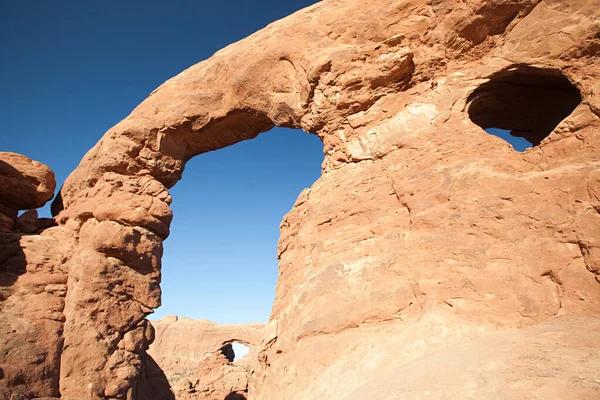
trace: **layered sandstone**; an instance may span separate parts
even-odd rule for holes
[[[64,331],[55,331],[55,339],[65,343],[60,356],[60,378],[50,390],[30,390],[33,397],[59,392],[64,399],[143,398],[148,372],[144,365],[153,333],[145,317],[160,304],[160,259],[172,216],[168,189],[180,179],[188,159],[254,137],[276,125],[301,128],[322,138],[324,149],[323,174],[317,182],[302,193],[281,225],[279,278],[273,311],[260,345],[260,366],[251,380],[249,397],[262,400],[293,399],[381,398],[429,392],[440,398],[563,398],[566,390],[580,398],[591,398],[599,391],[598,344],[587,339],[595,334],[600,313],[600,23],[599,0],[432,1],[326,0],[273,24],[164,83],[120,123],[108,131],[67,180],[53,207],[60,226],[43,232],[41,238],[69,237],[47,254],[63,257],[57,276],[68,277],[64,308],[57,308],[57,318],[64,320]],[[483,128],[504,128],[536,145],[522,154]],[[445,375],[436,387],[424,365],[437,365]],[[454,370],[444,361],[464,354]],[[36,279],[38,271],[30,268],[20,279]],[[44,375],[33,368],[26,377],[30,382]],[[574,370],[561,365],[561,359],[580,365]],[[477,355],[483,348],[493,365]],[[2,389],[16,384],[3,378]],[[11,307],[2,302],[2,318]],[[33,340],[42,349],[52,345]],[[482,389],[491,378],[494,386]]]
[[[165,377],[176,399],[199,399],[224,400],[228,395],[230,399],[242,399],[247,397],[250,377],[258,367],[258,348],[263,332],[263,325],[257,324],[233,325],[221,325],[206,321],[170,316],[158,321],[151,321],[155,331],[155,340],[148,350],[148,354],[164,374],[162,390],[153,390],[147,399],[162,399],[166,396]],[[235,355],[232,346],[235,341],[246,346],[250,352],[244,357],[234,362]],[[153,377],[150,381],[157,382],[159,378]]]

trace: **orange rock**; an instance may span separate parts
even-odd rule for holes
[[[41,206],[52,197],[55,186],[54,173],[46,166],[16,153],[0,153],[0,369],[0,398],[4,399],[58,396],[60,356],[62,345],[62,327],[65,319],[63,311],[67,277],[63,265],[68,251],[75,241],[74,232],[69,229],[44,229],[50,227],[46,220],[39,224],[36,209],[31,209],[16,219],[18,210]]]
[[[153,335],[145,319],[160,302],[160,259],[171,218],[169,189],[179,180],[188,159],[253,137],[275,126],[301,128],[320,137],[324,146],[323,174],[317,182],[302,193],[281,224],[279,276],[272,313],[260,344],[259,365],[249,381],[249,398],[261,400],[295,399],[380,398],[427,391],[443,397],[527,398],[533,387],[545,399],[561,399],[567,391],[583,398],[598,390],[598,345],[568,338],[579,325],[592,336],[600,314],[600,142],[598,45],[600,5],[591,0],[441,1],[342,0],[320,2],[228,47],[164,83],[120,123],[108,131],[67,180],[53,208],[59,225],[29,239],[26,265],[2,264],[28,271],[19,277],[33,293],[45,281],[36,275],[56,271],[68,287],[62,305],[45,299],[29,315],[39,316],[47,303],[53,319],[65,319],[61,330],[47,336],[65,341],[60,356],[60,392],[64,399],[143,398],[142,384],[167,378],[145,352]],[[536,145],[523,153],[483,129],[504,128]],[[437,365],[452,394],[435,387],[422,365]],[[577,370],[555,369],[560,360],[546,355],[556,349],[567,362],[586,359]],[[0,316],[7,319],[20,298],[16,294],[3,301]],[[466,361],[457,364],[464,372],[447,367],[444,360],[464,354]],[[40,370],[21,368],[22,381],[35,382]],[[208,357],[216,376],[221,377],[222,359]],[[488,368],[478,353],[482,345],[495,364]],[[492,379],[495,386],[484,390],[473,378]],[[532,368],[531,359],[549,360],[548,367]],[[3,378],[1,389],[25,386]],[[197,384],[188,378],[179,389],[190,391]],[[522,385],[513,385],[515,376],[502,369],[517,370]],[[10,353],[23,340],[2,344]],[[489,348],[505,340],[513,341],[495,352]],[[392,382],[389,377],[397,372],[410,378]],[[512,351],[522,352],[529,360],[511,358]],[[22,239],[8,236],[9,248]],[[39,354],[38,349],[26,348],[25,355]]]
[[[163,381],[163,390],[147,390],[147,399],[160,399],[164,397],[165,388],[170,386],[177,399],[201,399],[220,400],[236,395],[240,398],[246,398],[250,379],[258,365],[258,346],[262,337],[263,325],[257,324],[231,325],[221,325],[205,321],[171,316],[152,323],[156,333],[154,342],[148,350],[148,354],[163,372],[168,383]],[[232,342],[243,343],[249,350],[249,354],[240,360],[234,361]],[[157,380],[155,376],[150,383],[156,385]],[[160,395],[154,397],[155,392]]]
[[[0,152],[0,204],[19,210],[37,208],[42,206],[53,197],[56,184],[54,174],[46,165],[19,154],[6,152]]]
[[[45,165],[20,154],[5,152],[0,152],[0,233],[14,231],[18,211],[40,207],[53,197],[56,184],[53,172]],[[25,229],[33,233],[37,228],[37,215],[31,216],[29,212],[30,217]],[[21,222],[28,217],[21,217]]]

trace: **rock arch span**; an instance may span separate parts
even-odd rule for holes
[[[252,36],[234,47],[226,48],[207,61],[194,66],[168,81],[156,90],[124,120],[108,131],[65,182],[53,211],[62,225],[72,221],[79,226],[79,244],[69,262],[69,291],[66,297],[65,347],[62,354],[61,377],[61,394],[66,397],[87,395],[112,397],[133,396],[134,382],[139,370],[139,354],[143,352],[150,335],[145,316],[160,304],[160,262],[163,240],[167,238],[171,219],[169,188],[179,180],[186,162],[194,156],[252,138],[276,126],[299,128],[319,134],[344,120],[347,115],[366,108],[387,91],[402,89],[409,81],[414,67],[411,54],[396,40],[359,46],[341,43],[332,49],[327,38],[312,43],[307,37],[315,33],[310,30],[299,36],[297,47],[282,47],[278,40],[268,39],[269,30],[276,29],[282,34],[288,29],[283,22],[258,35]],[[108,356],[102,368],[85,369],[78,360]],[[387,56],[389,60],[380,65],[371,65],[365,60]],[[247,51],[259,45],[267,48],[259,54]],[[339,80],[334,84],[324,82],[325,78]],[[348,62],[355,67],[346,72]],[[86,388],[76,382],[89,382]],[[345,93],[350,85],[353,93]]]

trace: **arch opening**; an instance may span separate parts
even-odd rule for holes
[[[244,358],[249,354],[250,350],[246,345],[242,343],[237,341],[233,341],[231,344],[234,353],[234,357],[232,362],[236,362]]]
[[[524,139],[533,146],[539,145],[557,126],[566,117],[581,103],[581,94],[578,90],[561,71],[518,65],[499,72],[491,76],[488,82],[477,88],[468,98],[468,113],[471,120],[487,132],[503,138],[501,133],[508,132],[512,137]]]
[[[267,322],[272,308],[278,272],[277,248],[281,220],[291,209],[302,190],[311,186],[320,177],[323,158],[323,144],[318,137],[300,130],[276,127],[249,140],[243,140],[229,146],[195,156],[186,165],[182,180],[170,190],[173,200],[171,207],[174,216],[170,236],[164,243],[164,252],[162,260],[162,306],[157,309],[150,319],[156,320],[168,315],[178,315],[196,319],[206,319],[220,324]]]

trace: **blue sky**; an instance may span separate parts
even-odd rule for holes
[[[317,2],[313,0],[261,1],[140,0],[89,2],[63,0],[54,2],[42,1],[3,0],[0,4],[0,116],[1,120],[0,151],[18,152],[45,163],[54,170],[60,185],[85,154],[109,128],[122,119],[153,90],[164,81],[226,46],[297,10]],[[215,152],[199,156],[188,163],[183,180],[172,189],[174,217],[171,237],[166,241],[163,262],[163,305],[151,318],[174,314],[226,323],[265,322],[269,318],[277,275],[276,254],[279,224],[303,188],[310,187],[319,176],[322,159],[322,145],[317,137],[300,131],[275,129],[252,140]]]
[[[508,130],[501,129],[495,128],[488,128],[484,130],[488,133],[499,137],[511,144],[513,148],[517,151],[522,152],[527,149],[532,147],[532,144],[525,139],[524,138],[512,136]]]
[[[263,1],[230,0],[225,2],[182,0],[141,0],[90,2],[63,0],[57,2],[5,0],[0,3],[0,115],[1,119],[0,150],[18,152],[45,163],[55,171],[59,186],[106,130],[122,119],[153,90],[164,81],[226,46],[297,10],[317,2],[313,0]],[[166,241],[163,262],[163,305],[151,318],[173,314],[225,323],[264,322],[268,320],[277,276],[276,252],[280,220],[291,208],[300,191],[318,179],[323,155],[319,138],[300,131],[274,129],[253,140],[197,157],[188,163],[183,180],[172,189],[174,217],[171,237]],[[41,214],[49,215],[48,206]]]

